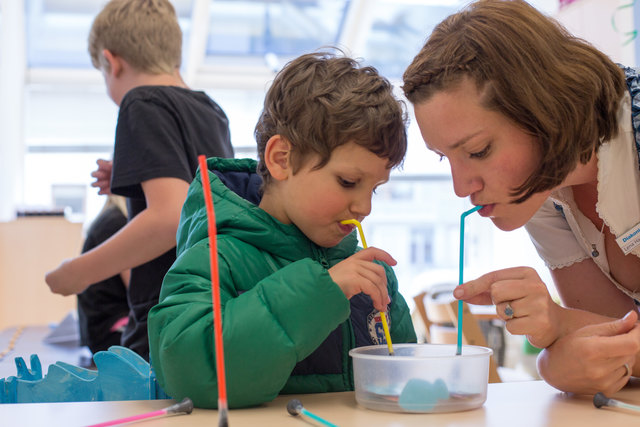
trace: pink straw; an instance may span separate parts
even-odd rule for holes
[[[193,409],[193,403],[188,397],[179,402],[166,408],[146,413],[109,421],[88,426],[89,427],[104,427],[128,423],[139,420],[167,415],[180,414],[190,414]]]

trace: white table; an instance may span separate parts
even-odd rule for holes
[[[340,426],[391,426],[395,427],[432,425],[436,426],[477,427],[537,427],[550,426],[611,427],[640,426],[640,414],[607,408],[598,409],[593,406],[591,396],[579,396],[562,393],[541,381],[527,381],[489,384],[487,400],[482,407],[471,411],[443,414],[402,414],[374,411],[358,406],[353,392],[280,396],[273,401],[256,408],[229,411],[229,426],[282,426],[303,427],[318,424],[303,416],[293,417],[287,413],[286,406],[290,399],[299,398],[307,410]],[[169,400],[153,400],[149,401],[127,401],[15,404],[0,405],[0,426],[83,426],[148,412],[166,407],[175,402]],[[0,378],[15,375],[14,356],[22,356],[28,364],[30,353],[37,353],[41,359],[44,375],[49,364],[61,361],[78,365],[78,359],[83,352],[82,348],[43,344],[42,339],[51,330],[46,327],[28,327],[17,341],[15,351],[0,361]],[[192,414],[145,420],[134,424],[142,426],[208,426],[217,425],[217,410],[196,409]],[[640,379],[634,379],[627,387],[612,397],[640,406]],[[4,349],[13,334],[14,327],[0,332],[0,349]]]
[[[229,410],[229,426],[302,427],[319,424],[304,416],[290,416],[286,410],[287,402],[293,398],[299,399],[307,410],[339,426],[377,426],[400,427],[422,426],[479,427],[572,427],[613,427],[640,426],[640,415],[615,409],[593,407],[591,396],[575,396],[560,392],[541,381],[489,384],[487,401],[481,408],[463,412],[443,414],[401,414],[368,410],[357,405],[353,392],[315,394],[291,396],[280,396],[271,402],[256,408]],[[84,426],[161,409],[173,403],[169,400],[150,401],[90,402],[33,404],[12,404],[0,405],[0,424],[8,426]],[[209,426],[218,425],[218,415],[216,410],[195,409],[191,415],[178,415],[141,421],[135,424],[141,426]],[[613,396],[630,403],[640,404],[640,380]]]

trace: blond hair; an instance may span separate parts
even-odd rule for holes
[[[143,72],[153,74],[171,74],[181,65],[182,34],[174,8],[168,0],[111,0],[95,18],[90,31],[89,37],[88,48],[93,65],[98,69],[108,69],[108,65],[101,52],[106,49],[119,56],[137,70]]]
[[[483,108],[501,113],[528,134],[535,137],[542,157],[538,167],[524,183],[513,191],[513,196],[520,196],[515,202],[522,202],[535,193],[552,189],[560,184],[579,163],[587,163],[602,142],[615,136],[618,128],[617,112],[625,87],[624,75],[621,69],[604,54],[585,41],[573,36],[558,22],[544,15],[525,2],[518,0],[483,0],[472,3],[460,12],[450,16],[438,24],[422,49],[404,73],[404,91],[408,100],[414,104],[425,102],[435,93],[455,88],[464,78],[472,79],[479,91]]]

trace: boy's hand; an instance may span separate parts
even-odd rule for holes
[[[348,299],[362,292],[370,296],[376,309],[380,311],[387,311],[387,305],[390,301],[387,290],[387,281],[384,267],[373,262],[375,260],[383,261],[389,265],[395,265],[396,261],[386,252],[372,246],[353,255],[337,264],[328,270],[331,277],[338,285],[342,290]]]
[[[77,273],[74,269],[72,258],[64,261],[55,269],[46,273],[45,280],[52,293],[59,294],[65,296],[76,294],[82,292],[86,287],[79,283],[75,283],[73,279],[77,278]]]
[[[98,187],[99,189],[98,195],[111,195],[110,184],[112,169],[112,162],[108,160],[98,159],[97,161],[98,169],[91,173],[92,177],[96,178],[96,181],[90,184],[93,187]]]

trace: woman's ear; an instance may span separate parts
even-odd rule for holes
[[[271,137],[266,144],[264,158],[265,164],[271,175],[276,181],[284,181],[291,173],[290,155],[291,153],[291,145],[289,141],[281,135],[278,134]]]

